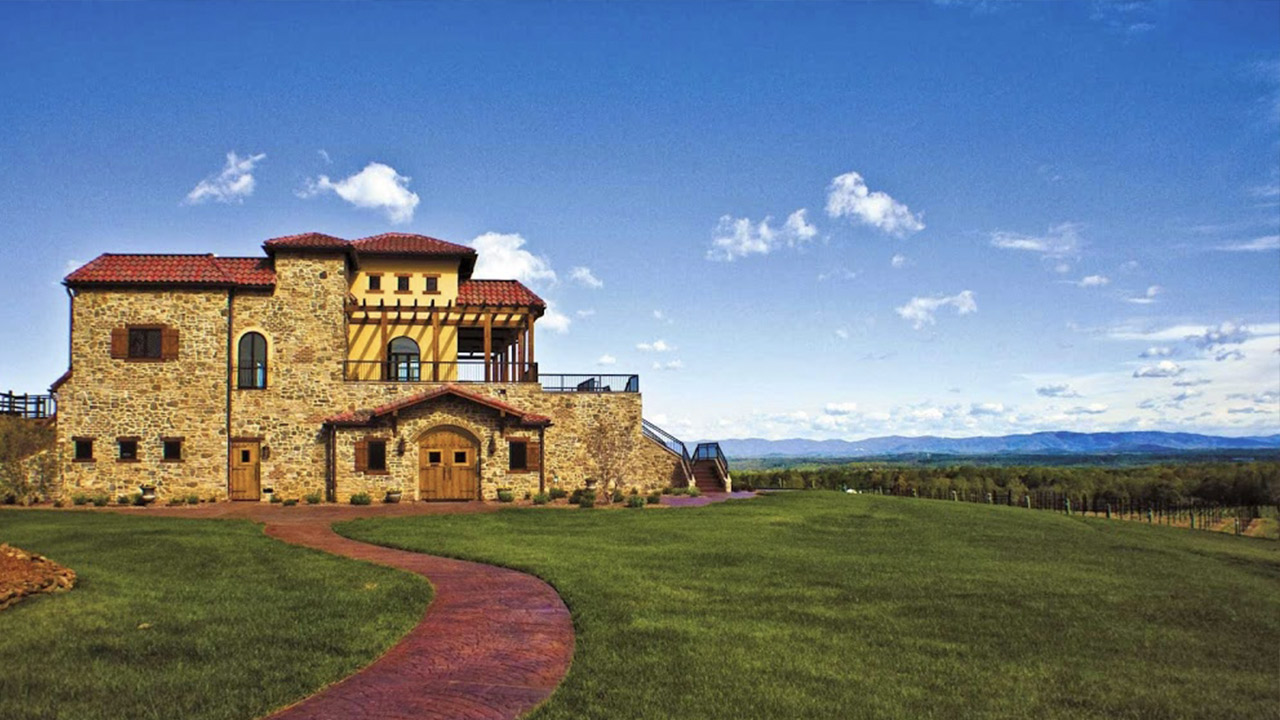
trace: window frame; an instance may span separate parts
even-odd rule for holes
[[[530,472],[529,465],[529,440],[525,438],[508,438],[508,473],[523,473]],[[518,446],[523,454],[523,462],[518,468],[515,464],[515,455],[513,451]]]
[[[80,436],[71,438],[73,445],[73,462],[89,463],[96,462],[94,455],[94,449],[95,437],[88,437]],[[80,449],[82,444],[87,444],[88,450],[88,457],[80,457]]]
[[[185,461],[185,445],[183,437],[162,437],[161,442],[162,446],[161,451],[161,462],[172,463],[179,463]],[[177,457],[170,457],[169,449],[171,445],[176,445],[177,449]]]
[[[440,276],[439,274],[426,274],[424,277],[424,285],[423,294],[436,295],[441,294],[439,286]],[[435,288],[431,287],[434,282]]]
[[[270,346],[264,334],[256,330],[248,330],[240,335],[236,347],[236,390],[264,390],[268,387]],[[247,368],[249,372],[250,384],[245,384],[243,379],[245,376],[246,366],[242,364],[243,360],[243,347],[246,340],[251,340],[255,336],[262,340],[262,358],[260,372],[253,364],[253,347],[250,347],[250,364]]]
[[[366,273],[367,284],[366,291],[368,293],[377,293],[379,294],[384,292],[381,284],[383,273]]]
[[[411,284],[412,274],[408,273],[396,273],[396,288],[394,291],[395,294],[412,294]]]
[[[131,324],[126,326],[126,360],[134,362],[164,362],[164,334],[165,326],[152,324],[142,325]],[[133,355],[134,345],[133,341],[134,333],[154,333],[156,340],[156,355]]]
[[[371,437],[366,438],[367,446],[367,463],[365,472],[368,474],[389,474],[389,466],[388,462],[389,450],[389,442],[386,438],[378,437]],[[375,456],[375,448],[380,448],[381,460],[381,467],[377,467],[374,462]]]
[[[116,461],[123,463],[133,463],[140,462],[140,438],[136,436],[122,436],[116,438],[117,450],[117,454]],[[132,445],[132,457],[125,457],[125,444]]]

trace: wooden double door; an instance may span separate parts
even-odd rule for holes
[[[479,442],[467,433],[453,428],[439,428],[426,432],[419,441],[419,497],[423,500],[471,500],[479,498],[479,467],[480,455]]]
[[[247,500],[256,501],[261,498],[260,465],[260,441],[233,440],[230,447],[230,458],[231,474],[229,496],[231,500]]]

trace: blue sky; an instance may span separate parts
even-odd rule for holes
[[[0,389],[41,391],[66,368],[67,301],[59,280],[73,267],[105,251],[255,254],[266,237],[315,230],[352,238],[397,229],[478,245],[485,274],[520,277],[554,303],[537,344],[543,372],[639,372],[648,416],[686,439],[756,436],[858,438],[888,434],[972,435],[1030,431],[1155,429],[1247,434],[1280,432],[1280,3],[945,3],[580,4],[0,4],[0,301]]]

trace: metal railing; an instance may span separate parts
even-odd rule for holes
[[[494,382],[534,382],[537,377],[537,363],[531,363],[523,367],[518,363],[503,366],[497,363],[490,364],[489,377],[486,379],[486,364],[483,359],[451,361],[391,361],[371,360],[367,361],[345,360],[343,366],[343,376],[346,381],[359,382],[448,382],[471,383]]]
[[[11,392],[0,394],[0,415],[16,416],[28,419],[42,419],[50,417],[56,412],[56,399],[51,395],[32,395],[26,394],[18,395]]]
[[[682,470],[687,486],[694,483],[691,457],[685,444],[675,436],[649,421],[642,418],[642,433],[647,437],[653,440],[680,457]]]
[[[714,461],[720,481],[728,488],[729,471],[727,459],[717,442],[701,443],[696,446],[693,457],[693,462],[704,461]]]
[[[608,375],[566,374],[544,374],[539,377],[544,391],[553,392],[616,392],[639,393],[639,376],[618,374]]]

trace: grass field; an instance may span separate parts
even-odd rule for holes
[[[592,511],[524,509],[485,515],[359,520],[338,527],[358,539],[520,568],[551,581],[572,609],[578,638],[571,674],[536,718],[1077,718],[1280,718],[1280,543],[975,504],[810,492],[785,494],[695,509]]]
[[[28,599],[0,613],[0,719],[13,720],[49,718],[118,720],[124,718],[249,720],[299,699],[369,663],[418,622],[430,597],[430,585],[415,576],[288,546],[268,538],[250,522],[127,517],[105,513],[0,511],[0,540],[42,554],[77,571],[79,585],[69,593]]]

